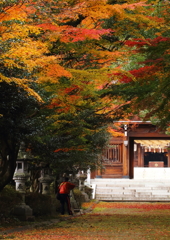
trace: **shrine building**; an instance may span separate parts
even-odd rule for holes
[[[142,122],[144,121],[122,121],[121,123],[124,128],[124,134],[120,137],[113,137],[111,138],[107,149],[103,152],[102,161],[103,168],[91,172],[90,179],[90,183],[94,190],[94,197],[100,200],[119,201],[170,201],[170,136],[159,130],[157,126],[153,125],[150,121]]]

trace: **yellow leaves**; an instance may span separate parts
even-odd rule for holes
[[[68,7],[63,8],[63,12],[61,11],[56,17],[61,20],[66,22],[69,20],[67,19],[74,20],[74,21],[78,19],[80,15],[86,17],[82,21],[80,25],[82,27],[90,29],[98,27],[101,25],[101,19],[107,19],[116,14],[117,18],[117,19],[121,19],[125,16],[125,12],[123,8],[119,5],[118,4],[114,5],[107,4],[107,0],[89,0],[87,1],[80,1],[73,7]]]
[[[6,67],[12,68],[14,67],[21,68],[25,69],[26,68],[30,71],[32,71],[36,66],[36,59],[41,57],[43,54],[48,52],[46,44],[45,44],[40,41],[34,41],[30,39],[25,39],[25,41],[13,41],[11,44],[11,48],[5,53],[1,54],[1,60]]]
[[[90,70],[90,69],[85,70],[71,69],[70,70],[70,71],[75,79],[78,78],[79,75],[79,79],[81,79],[83,81],[92,81],[94,79],[98,78],[97,75],[99,76],[99,70],[95,69]]]
[[[72,75],[75,79],[79,79],[80,82],[85,83],[85,82],[88,83],[89,83],[89,81],[92,88],[92,84],[97,90],[97,87],[103,83],[106,83],[108,80],[108,76],[109,70],[105,68],[100,68],[102,69],[91,69],[85,70],[69,69],[69,70],[72,74]]]
[[[35,59],[40,58],[44,53],[48,52],[46,44],[39,41],[33,41],[29,36],[31,33],[36,35],[40,33],[40,29],[35,26],[26,24],[27,16],[26,12],[24,10],[24,5],[20,6],[14,5],[16,6],[11,6],[7,9],[4,9],[4,12],[0,14],[1,23],[0,32],[0,36],[1,36],[0,40],[4,47],[1,53],[1,62],[5,67],[9,68],[13,68],[26,69],[31,72],[36,66]]]
[[[33,26],[23,25],[25,26],[21,25],[20,25],[16,23],[11,23],[10,26],[4,26],[0,27],[0,31],[1,35],[3,41],[6,41],[10,39],[22,39],[28,37],[28,36],[30,33],[39,34],[40,32],[38,28]]]
[[[9,84],[11,84],[13,82],[19,86],[20,87],[24,89],[28,94],[28,95],[32,96],[40,102],[42,102],[42,100],[40,96],[32,89],[30,88],[28,84],[31,81],[26,79],[22,79],[11,77],[9,78],[4,76],[4,75],[0,73],[0,82],[5,82]]]

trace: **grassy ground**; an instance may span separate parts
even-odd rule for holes
[[[18,232],[14,232],[10,234],[1,235],[0,239],[10,239],[35,240],[62,239],[60,240],[68,239],[83,240],[87,239],[94,240],[120,239],[125,240],[138,240],[142,239],[144,240],[148,239],[153,240],[157,240],[170,239],[170,203],[124,203],[102,202],[97,203],[93,203],[91,212],[79,216],[67,217],[60,217],[60,221],[52,225],[48,225],[40,226],[35,229],[27,229],[23,231]],[[86,203],[83,205],[84,209],[89,207],[91,203]]]

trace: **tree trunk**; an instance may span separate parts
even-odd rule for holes
[[[14,171],[15,173],[16,163],[17,157],[19,148],[17,143],[16,142],[11,143],[10,141],[2,141],[1,139],[0,154],[1,152],[0,167],[0,191],[2,191],[5,186],[13,179]]]

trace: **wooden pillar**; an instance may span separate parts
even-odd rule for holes
[[[124,143],[122,147],[123,153],[123,177],[129,177],[129,161],[128,150],[128,146],[125,146]]]
[[[98,168],[97,171],[97,176],[101,176],[102,174],[101,169]]]
[[[144,153],[143,149],[140,145],[139,143],[138,145],[138,159],[139,159],[138,163],[138,167],[144,167]]]
[[[169,168],[170,166],[170,149],[168,149],[168,158],[167,156],[168,160],[167,158],[167,164]]]
[[[144,160],[145,148],[142,148],[141,153],[141,167],[144,167]]]
[[[129,178],[132,179],[134,178],[134,140],[135,139],[131,138],[129,140]]]

